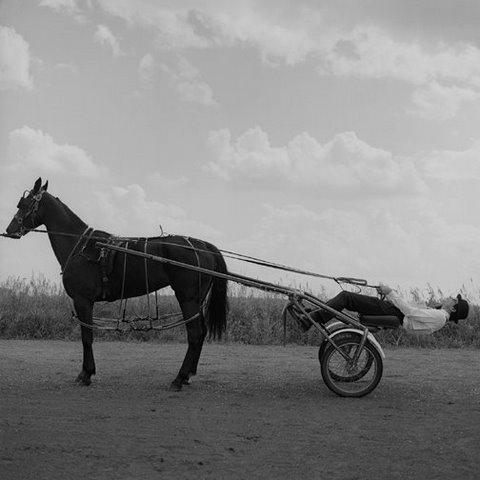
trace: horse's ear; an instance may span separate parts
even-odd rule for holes
[[[43,186],[42,189],[43,191],[47,191],[48,185],[48,179]]]
[[[41,181],[41,177],[39,177],[36,181],[33,188],[33,192],[38,192],[40,190],[42,179]]]

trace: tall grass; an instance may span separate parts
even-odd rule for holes
[[[0,284],[0,338],[80,339],[80,328],[71,315],[73,308],[71,300],[65,293],[62,287],[42,277],[36,277],[28,281],[20,278],[10,278]],[[255,344],[280,344],[283,340],[284,330],[281,313],[285,303],[284,297],[256,291],[240,286],[231,288],[229,298],[230,308],[225,341]],[[433,335],[416,336],[408,334],[401,330],[382,332],[377,335],[381,343],[400,346],[439,347],[480,347],[480,307],[472,304],[469,318],[458,325],[449,324]],[[181,327],[161,332],[129,332],[125,333],[98,331],[94,334],[96,338],[142,340],[181,341],[185,340],[185,328]],[[285,334],[287,343],[318,345],[320,341],[319,335],[314,328],[306,334],[302,332],[294,321],[288,320]],[[425,292],[413,288],[408,294],[415,299],[424,299],[432,305],[439,303],[442,293],[428,286]],[[99,317],[117,318],[121,314],[118,302],[96,304],[95,315]],[[173,295],[159,295],[159,315],[169,314],[180,311]],[[145,297],[129,300],[127,312],[127,316],[144,316],[148,312]],[[155,299],[150,295],[150,312],[154,313]],[[325,293],[319,295],[325,299]]]

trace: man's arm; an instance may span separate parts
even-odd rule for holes
[[[413,314],[419,308],[416,306],[411,304],[406,301],[395,291],[390,289],[390,293],[386,294],[386,298],[394,305],[405,315]]]
[[[401,297],[392,288],[387,285],[380,283],[378,289],[379,293],[383,294],[387,300],[388,300],[394,305],[405,315],[411,314],[417,307],[408,303]]]

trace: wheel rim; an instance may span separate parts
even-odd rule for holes
[[[326,360],[327,364],[327,374],[334,387],[340,391],[348,395],[354,395],[370,389],[372,384],[376,381],[378,367],[376,359],[370,347],[367,343],[362,350],[355,365],[353,365],[346,359],[336,349],[332,349],[327,356]],[[340,349],[351,358],[360,344],[354,340],[341,344]]]
[[[337,369],[329,369],[329,374],[332,379],[339,382],[356,382],[368,373],[372,365],[374,358],[371,353],[364,350],[357,363],[355,370],[348,370],[346,362],[342,365],[341,362]],[[356,342],[355,344],[349,345],[342,349],[349,357],[353,357],[354,354],[358,345]],[[339,357],[343,358],[339,352],[336,352]]]

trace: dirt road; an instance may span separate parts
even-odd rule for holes
[[[5,479],[263,479],[480,479],[480,350],[388,350],[382,382],[373,393],[361,399],[343,399],[332,394],[322,383],[314,347],[281,347],[209,344],[205,346],[197,378],[179,394],[166,389],[177,372],[185,351],[185,345],[171,344],[98,342],[94,344],[98,373],[90,387],[80,387],[73,381],[81,364],[81,344],[56,341],[2,341],[0,346],[0,478]]]

